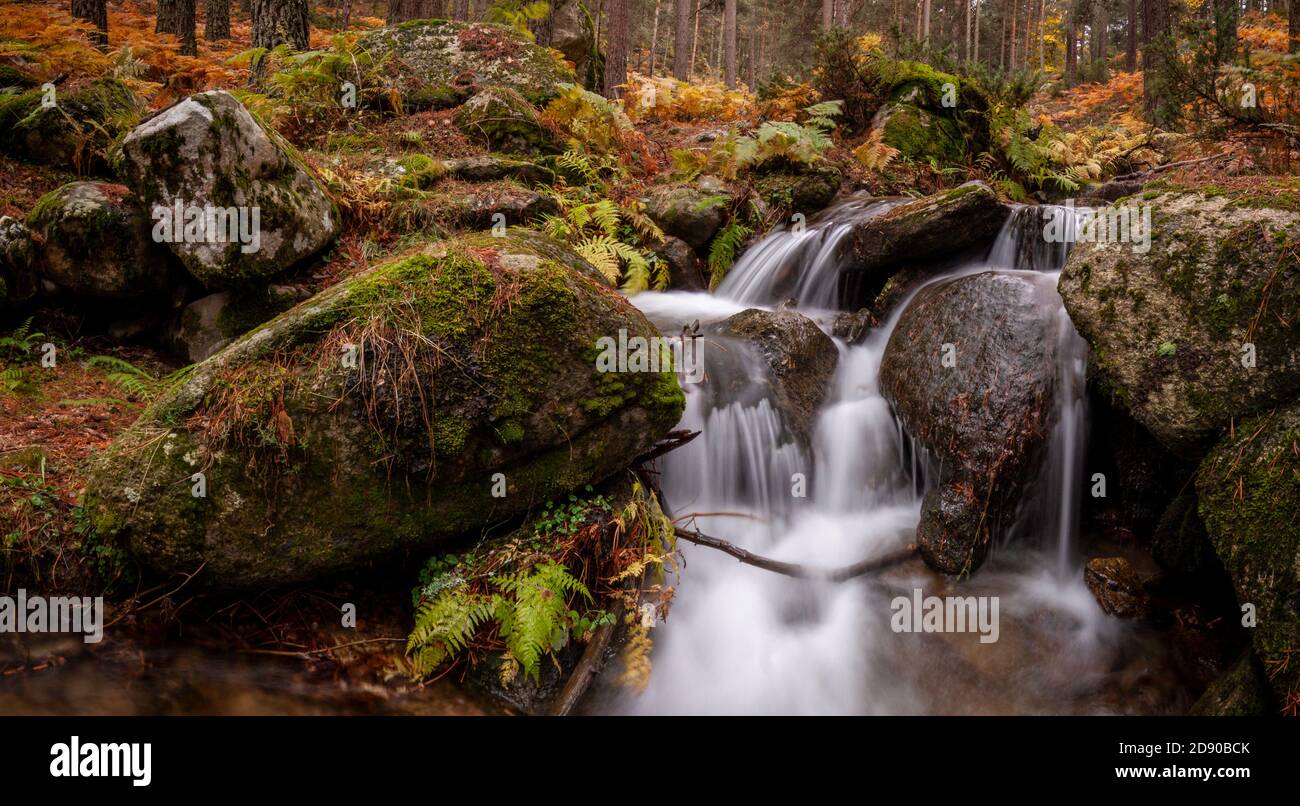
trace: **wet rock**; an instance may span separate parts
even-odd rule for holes
[[[1279,702],[1288,702],[1300,688],[1300,666],[1287,660],[1300,644],[1300,530],[1295,523],[1300,509],[1300,406],[1296,405],[1238,422],[1234,434],[1223,439],[1202,462],[1195,481],[1199,512],[1218,557],[1232,581],[1239,605],[1252,605],[1257,625],[1248,630],[1258,658],[1274,673],[1269,682]]]
[[[563,150],[563,137],[543,121],[537,110],[519,93],[508,88],[494,87],[482,91],[470,98],[457,112],[454,120],[458,128],[469,137],[491,148],[512,154],[557,153]]]
[[[178,206],[187,224],[196,208],[206,216],[196,232],[172,229],[169,247],[198,281],[211,288],[227,288],[271,277],[318,252],[330,242],[340,229],[339,211],[294,148],[274,132],[263,128],[240,102],[227,92],[217,90],[195,94],[146,120],[124,139],[121,150],[121,171],[153,217],[162,212],[174,217]]]
[[[128,549],[143,565],[162,575],[204,567],[204,579],[221,587],[244,588],[293,583],[360,568],[410,552],[424,552],[447,540],[471,537],[568,492],[614,475],[678,424],[685,400],[672,372],[607,373],[598,371],[599,338],[659,335],[643,316],[570,249],[535,235],[479,236],[433,245],[426,252],[381,265],[323,291],[200,363],[94,460],[83,505],[100,536]],[[504,497],[492,494],[496,484],[505,484]]]
[[[795,311],[783,310],[774,312],[750,309],[734,315],[717,325],[717,332],[742,340],[756,349],[769,369],[767,378],[774,406],[805,446],[810,444],[818,413],[828,391],[838,362],[838,351],[833,341],[821,331],[813,321]]]
[[[975,570],[983,562],[993,536],[1009,524],[1039,464],[1055,415],[1053,410],[1060,308],[1048,277],[988,272],[930,284],[915,296],[901,316],[886,347],[881,366],[881,388],[910,434],[937,456],[942,466],[940,485],[926,495],[916,537],[923,557],[933,568],[952,574]]]
[[[1227,583],[1226,573],[1216,554],[1198,510],[1198,502],[1194,490],[1175,497],[1162,515],[1151,537],[1151,553],[1153,558],[1165,571],[1196,583],[1203,592]]]
[[[832,323],[832,335],[843,340],[848,344],[853,345],[861,343],[873,328],[877,326],[879,322],[869,309],[862,309],[855,312],[842,312],[836,315]]]
[[[887,145],[897,149],[902,157],[924,162],[936,159],[939,164],[946,165],[961,161],[966,151],[966,139],[961,127],[955,119],[949,116],[933,113],[909,103],[893,103],[880,108],[872,123],[872,128],[883,127],[882,141]]]
[[[669,271],[669,284],[671,289],[678,290],[699,291],[707,289],[708,282],[702,269],[702,262],[689,244],[679,238],[667,236],[654,250],[656,256],[667,263]]]
[[[459,105],[482,89],[497,86],[515,91],[534,104],[544,104],[558,95],[558,84],[575,82],[574,74],[546,48],[533,43],[527,35],[508,26],[421,19],[367,33],[358,45],[376,54],[378,58],[387,58],[391,69],[385,71],[386,86],[399,90],[405,108],[417,110],[451,108]]]
[[[731,197],[730,193],[720,186],[703,182],[698,187],[684,186],[661,189],[652,192],[647,207],[647,213],[666,234],[679,238],[695,249],[700,249],[710,241],[722,226]]]
[[[1206,716],[1262,716],[1274,714],[1275,708],[1264,671],[1252,652],[1246,651],[1232,667],[1211,684],[1190,710],[1191,715]]]
[[[33,298],[40,288],[34,265],[34,247],[29,229],[21,222],[8,216],[0,216],[0,311],[22,304]]]
[[[999,231],[1009,212],[990,187],[981,182],[969,182],[954,189],[897,206],[882,214],[862,221],[855,225],[852,236],[853,260],[848,270],[860,275],[855,281],[866,286],[863,299],[872,299],[895,272],[905,264],[915,266],[924,261],[950,256],[966,249],[990,243]]]
[[[41,242],[34,258],[38,276],[61,289],[80,297],[106,299],[130,299],[157,293],[167,287],[174,259],[167,250],[153,239],[151,222],[125,186],[99,182],[73,182],[50,192],[39,200],[29,215],[27,225]]]
[[[1142,254],[1140,243],[1084,242],[1076,245],[1060,278],[1060,290],[1073,321],[1092,348],[1091,365],[1102,388],[1171,451],[1186,458],[1198,458],[1228,423],[1300,395],[1300,296],[1300,264],[1296,259],[1300,213],[1273,207],[1273,198],[1265,192],[1217,195],[1200,192],[1168,191],[1134,203],[1148,206],[1151,214],[1150,249]]]
[[[1147,610],[1147,598],[1140,579],[1127,559],[1119,557],[1093,558],[1086,565],[1084,574],[1085,582],[1104,612],[1110,615],[1126,619],[1141,617]]]

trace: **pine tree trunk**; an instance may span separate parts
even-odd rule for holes
[[[654,77],[656,62],[656,53],[658,45],[661,5],[661,0],[655,0],[654,14],[650,47],[648,75]]]
[[[724,79],[728,89],[735,89],[737,82],[737,0],[726,0],[724,8],[723,33],[724,43]]]
[[[691,14],[691,0],[676,0],[676,5],[673,72],[674,78],[680,81],[688,81],[690,76],[691,53],[690,48]]]
[[[230,0],[205,0],[205,38],[209,41],[217,41],[231,38],[230,23]]]
[[[178,0],[158,0],[156,14],[156,22],[155,33],[177,33],[176,21]]]
[[[604,79],[604,94],[606,98],[616,99],[622,97],[622,86],[627,82],[628,40],[628,0],[607,0],[607,40]]]
[[[1300,53],[1300,0],[1288,0],[1289,9],[1288,12],[1288,30],[1290,38],[1290,52],[1295,53]]]
[[[386,21],[391,24],[420,19],[430,19],[438,16],[437,0],[388,0]]]
[[[107,44],[107,35],[108,25],[106,0],[71,0],[71,13],[74,18],[84,20],[96,26],[97,32],[89,35],[92,43],[101,48]]]
[[[823,29],[830,29],[834,24],[834,0],[822,0],[821,24]]]
[[[1167,69],[1166,61],[1169,55],[1169,40],[1172,27],[1172,11],[1169,0],[1144,0],[1144,33],[1145,45],[1142,56],[1144,76],[1144,97],[1146,109],[1156,127],[1167,128],[1171,127],[1173,115],[1166,99],[1162,97]]]
[[[287,42],[295,50],[307,50],[309,43],[309,19],[307,0],[253,0],[252,11],[252,47],[270,49]]]
[[[930,42],[931,18],[931,0],[923,0],[924,10],[924,16],[922,42],[924,48],[928,50]]]
[[[1128,0],[1127,9],[1126,69],[1130,72],[1135,72],[1137,68],[1137,51],[1139,19],[1137,12],[1137,0]]]
[[[181,42],[179,54],[189,56],[197,56],[196,24],[197,26],[196,0],[175,0],[174,8],[175,32]]]
[[[1076,8],[1077,0],[1066,10],[1065,62],[1065,71],[1064,80],[1067,87],[1073,86],[1077,80],[1077,35]]]
[[[965,61],[969,62],[971,58],[971,10],[969,0],[964,3],[964,21],[965,25],[964,40],[964,48],[963,52]]]
[[[979,60],[980,28],[980,11],[982,4],[982,0],[975,0],[975,11],[973,41],[973,54],[972,61],[978,64]]]

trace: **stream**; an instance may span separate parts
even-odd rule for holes
[[[1075,331],[1054,288],[1068,250],[1039,237],[1036,208],[1017,208],[986,254],[955,256],[926,283],[991,270],[1024,272],[1045,289],[1042,297],[1059,323],[1057,415],[1043,469],[1013,528],[973,579],[958,582],[929,571],[919,559],[878,575],[841,584],[788,578],[743,564],[711,550],[682,543],[683,568],[667,620],[655,630],[652,677],[640,694],[604,690],[593,710],[640,714],[899,714],[1162,712],[1182,708],[1168,649],[1150,629],[1105,616],[1084,584],[1079,522],[1087,416],[1085,389],[1086,344]],[[687,407],[680,427],[702,431],[702,436],[664,459],[662,487],[672,517],[698,513],[696,528],[766,557],[813,566],[842,566],[903,547],[913,538],[923,494],[937,476],[933,460],[904,433],[879,388],[880,359],[905,302],[858,346],[836,340],[841,360],[817,422],[810,455],[789,439],[760,382],[767,367],[757,360],[704,363],[710,375],[702,384],[686,385]],[[830,333],[853,221],[884,212],[897,202],[852,198],[796,231],[781,227],[747,250],[714,293],[642,293],[632,300],[666,334],[698,318],[705,327],[749,307],[772,309],[787,301]],[[1000,604],[1000,638],[986,644],[970,633],[894,633],[890,601],[917,588],[926,595],[997,596]],[[794,494],[796,473],[806,478],[806,496]]]

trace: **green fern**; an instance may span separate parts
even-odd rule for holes
[[[716,235],[710,247],[709,262],[711,288],[717,288],[733,264],[744,242],[752,233],[752,229],[739,221],[732,221]]]
[[[47,337],[44,333],[32,331],[32,325],[33,319],[29,317],[7,336],[0,336],[0,348],[11,359],[20,354],[27,355],[31,353],[36,343]]]
[[[160,384],[160,380],[148,372],[122,359],[105,355],[96,355],[86,361],[86,366],[104,369],[108,381],[116,385],[129,395],[138,398],[149,398],[156,392]]]
[[[531,572],[500,576],[493,581],[497,588],[510,596],[497,598],[495,613],[501,635],[511,656],[518,661],[525,674],[538,681],[542,657],[561,649],[568,643],[572,621],[568,601],[577,595],[590,602],[592,598],[587,588],[562,565],[551,560],[534,566]]]
[[[464,585],[445,591],[432,600],[423,602],[417,609],[415,626],[407,641],[407,653],[411,660],[412,674],[417,678],[425,678],[450,658],[467,647],[477,629],[492,618],[498,597],[471,594]]]

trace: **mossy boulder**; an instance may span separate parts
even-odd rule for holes
[[[940,482],[924,499],[916,537],[922,556],[931,567],[951,575],[973,571],[984,561],[993,539],[1013,525],[1020,504],[1039,467],[1055,416],[1054,401],[1061,309],[1049,277],[1039,275],[987,272],[927,285],[908,304],[891,335],[882,358],[880,377],[882,391],[908,432],[935,456],[940,464]]]
[[[19,305],[31,299],[38,291],[38,280],[34,265],[34,250],[30,231],[23,223],[9,216],[0,216],[0,311]]]
[[[454,119],[458,128],[468,136],[493,149],[515,154],[556,153],[563,151],[563,137],[543,120],[537,110],[518,92],[510,88],[494,87],[483,90],[468,100],[457,112]]]
[[[492,87],[506,88],[516,92],[533,104],[542,105],[558,95],[558,85],[575,82],[574,74],[555,51],[537,45],[521,32],[507,26],[439,20],[419,20],[392,26],[368,33],[359,41],[359,45],[387,62],[384,77],[390,87],[400,91],[405,108],[416,110],[450,108],[460,105],[478,91]]]
[[[200,363],[93,462],[84,503],[98,533],[125,546],[147,566],[163,574],[203,567],[207,581],[237,589],[298,582],[415,552],[422,554],[444,540],[475,536],[562,494],[613,475],[671,430],[682,413],[685,399],[672,372],[599,373],[599,338],[658,335],[647,320],[568,248],[533,234],[439,242],[421,253],[384,264],[326,289]],[[194,474],[202,472],[206,496],[193,496]]]
[[[1264,671],[1255,655],[1248,650],[1226,671],[1210,685],[1190,710],[1190,714],[1198,716],[1266,716],[1275,713],[1275,708]]]
[[[855,223],[852,235],[853,256],[846,270],[856,275],[851,280],[861,289],[862,299],[873,299],[891,276],[903,267],[954,255],[966,250],[991,244],[1009,214],[1009,209],[999,201],[995,192],[983,182],[969,182],[956,188],[899,205],[882,214]]]
[[[107,154],[114,139],[132,127],[147,111],[143,101],[119,80],[105,77],[77,86],[55,88],[52,105],[44,103],[48,93],[40,87],[0,99],[0,141],[10,153],[33,162],[72,168],[81,173],[95,172],[106,166]]]
[[[138,298],[162,291],[169,285],[174,259],[168,251],[153,239],[151,222],[126,186],[101,182],[72,182],[41,197],[29,214],[27,225],[41,242],[34,257],[38,276],[72,294],[88,298],[117,299]]]
[[[967,141],[959,123],[953,118],[932,113],[911,104],[897,103],[882,107],[872,125],[883,127],[882,142],[899,150],[902,156],[921,162],[928,162],[932,159],[944,165],[960,162],[966,153]]]
[[[753,178],[753,186],[762,200],[770,206],[810,216],[828,206],[839,192],[844,177],[839,170],[829,165],[820,165],[801,171],[788,170],[763,173]]]
[[[695,249],[699,249],[709,242],[723,225],[732,197],[731,193],[706,178],[698,185],[682,185],[655,189],[649,196],[646,211],[650,218],[668,235],[679,238]]]
[[[196,280],[211,288],[227,288],[266,279],[317,253],[333,239],[341,227],[338,209],[294,148],[275,133],[261,126],[236,98],[220,90],[195,94],[139,124],[122,142],[119,169],[154,216],[163,211],[174,219],[179,208],[187,226],[182,238],[172,237],[168,245]],[[193,210],[202,213],[204,224],[191,233],[187,227]],[[221,223],[234,214],[239,227]]]
[[[1239,422],[1233,435],[1222,440],[1204,460],[1195,479],[1199,511],[1217,555],[1231,579],[1240,605],[1253,605],[1258,625],[1248,629],[1255,651],[1271,675],[1270,684],[1280,703],[1292,702],[1300,693],[1300,669],[1291,656],[1300,646],[1300,530],[1296,523],[1300,508],[1300,406],[1293,406]]]
[[[1300,384],[1300,212],[1272,207],[1266,195],[1169,191],[1120,203],[1133,211],[1150,206],[1150,251],[1141,252],[1141,243],[1081,242],[1073,248],[1060,279],[1060,292],[1076,326],[1092,347],[1091,367],[1100,386],[1170,450],[1185,458],[1197,458],[1229,423],[1298,395]]]

